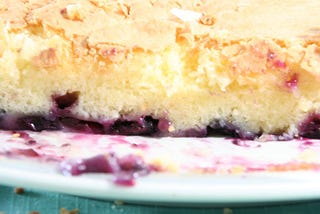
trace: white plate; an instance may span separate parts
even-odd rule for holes
[[[0,132],[1,141],[0,151],[7,153],[13,150],[31,148],[39,154],[42,158],[26,158],[4,155],[0,156],[0,183],[5,185],[19,186],[101,199],[129,201],[143,203],[157,203],[197,205],[204,204],[208,205],[279,202],[298,200],[320,199],[320,195],[319,150],[319,141],[257,142],[242,142],[242,146],[233,144],[231,140],[220,138],[164,138],[160,139],[137,137],[95,136],[93,141],[86,139],[83,135],[47,132],[41,133],[28,133],[38,142],[27,146],[25,138],[20,138],[7,132]],[[118,152],[119,155],[127,153],[134,153],[142,155],[148,163],[156,161],[161,157],[169,158],[160,164],[168,167],[168,173],[152,173],[145,177],[138,178],[135,185],[131,187],[116,186],[112,182],[112,176],[105,174],[89,174],[73,177],[62,175],[57,169],[57,163],[44,161],[42,157],[57,158],[89,157],[96,154],[107,152],[106,148]],[[214,169],[215,173],[200,174],[195,172],[201,169]],[[145,145],[140,147],[142,143],[150,145],[146,150]],[[66,150],[66,143],[71,144]],[[88,147],[88,143],[95,146]],[[168,164],[169,159],[172,165]]]

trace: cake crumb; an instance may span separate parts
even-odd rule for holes
[[[224,208],[223,210],[223,214],[233,214],[233,210],[229,208]]]
[[[59,63],[57,55],[56,50],[55,48],[47,48],[49,49],[42,50],[39,55],[34,57],[32,60],[33,65],[37,67],[48,68],[56,67],[55,66]]]
[[[231,174],[241,174],[245,172],[245,167],[241,166],[235,166],[230,169]]]
[[[22,194],[26,191],[23,190],[25,189],[21,187],[16,187],[15,189],[14,187],[14,192],[17,194]]]
[[[60,214],[78,214],[79,210],[78,209],[68,210],[64,208],[61,208],[60,210]]]
[[[82,11],[81,5],[77,4],[70,4],[65,7],[65,8],[60,11],[60,14],[66,19],[72,20],[75,21],[82,21],[84,18],[84,16],[81,11]]]
[[[200,22],[201,24],[210,26],[214,24],[215,22],[215,18],[212,16],[204,14],[200,19]]]
[[[123,205],[124,205],[124,202],[119,200],[117,200],[113,202],[115,203],[113,204],[120,205],[118,206]]]
[[[122,3],[118,3],[118,5],[120,9],[120,10],[125,17],[127,18],[131,13],[131,8],[128,4]]]
[[[168,130],[170,132],[174,132],[175,131],[175,127],[171,125],[169,125]]]
[[[20,137],[20,133],[13,133],[12,136],[13,138],[17,138]]]

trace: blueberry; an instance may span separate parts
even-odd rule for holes
[[[57,120],[49,120],[45,118],[42,116],[24,116],[26,117],[22,117],[17,120],[16,129],[21,130],[30,130],[34,131],[51,130],[59,130],[61,129],[60,124]]]
[[[315,113],[308,116],[299,126],[299,135],[303,137],[311,138],[316,139],[320,139],[320,114],[317,114]]]
[[[53,98],[54,102],[59,109],[65,109],[70,107],[74,105],[78,100],[79,96],[79,92],[67,92],[66,94],[59,96],[53,96]]]
[[[110,132],[111,134],[132,135],[152,135],[152,134],[157,132],[157,126],[158,120],[153,119],[150,115],[145,117],[141,117],[136,120],[128,120],[122,119],[116,120],[112,126],[110,128]]]
[[[228,135],[228,136],[242,139],[251,140],[255,139],[258,135],[258,134],[248,131],[244,131],[244,130],[235,125],[230,122],[222,121],[214,121],[208,128],[208,132],[211,134],[219,134]]]
[[[96,122],[81,120],[75,118],[67,117],[65,118],[60,118],[60,121],[64,129],[71,130],[77,132],[85,133],[100,134],[104,134],[104,126],[101,124]]]

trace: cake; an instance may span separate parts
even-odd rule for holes
[[[281,1],[249,0],[211,1],[199,0],[136,0],[118,1],[86,0],[28,1],[16,0],[0,2],[0,105],[1,113],[0,128],[7,130],[60,130],[102,134],[146,135],[153,136],[206,136],[212,133],[225,133],[245,139],[254,139],[272,136],[278,139],[291,139],[295,137],[320,138],[320,132],[320,20],[320,2],[316,0],[304,1],[299,0]]]

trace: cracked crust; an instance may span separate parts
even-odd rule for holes
[[[277,39],[310,39],[319,42],[318,16],[319,4],[316,0],[306,2],[299,0],[278,2],[261,0],[253,1],[236,0],[227,2],[215,1],[176,1],[172,0],[158,1],[131,0],[125,1],[101,1],[97,0],[83,1],[64,1],[60,0],[54,1],[4,1],[0,6],[0,19],[2,23],[9,24],[9,30],[22,30],[32,26],[40,26],[47,30],[62,34],[65,39],[73,41],[74,37],[87,37],[91,47],[100,44],[112,44],[130,48],[137,47],[150,50],[161,50],[175,43],[175,37],[177,29],[192,28],[190,33],[195,36],[209,34],[213,36],[224,31],[229,40],[243,38],[266,37]],[[178,9],[200,14],[200,18],[185,22],[179,15],[172,13],[172,9]],[[306,10],[300,10],[303,6]]]

